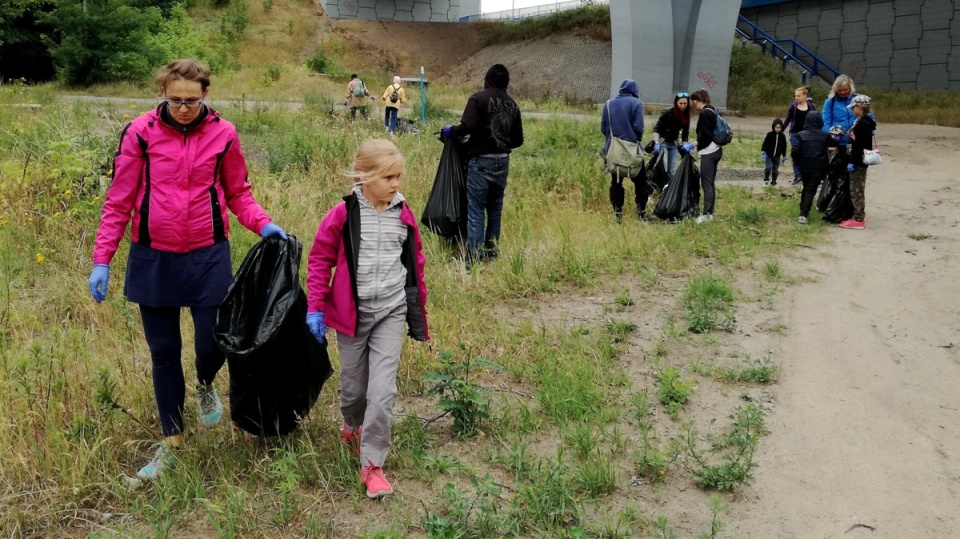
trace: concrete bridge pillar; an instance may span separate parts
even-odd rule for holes
[[[612,68],[611,95],[616,95],[623,80],[628,78],[638,81],[642,101],[654,103],[672,103],[676,92],[689,92],[702,88],[707,90],[715,107],[726,107],[729,67],[735,29],[741,0],[610,0],[612,40]]]

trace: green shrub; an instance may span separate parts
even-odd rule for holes
[[[306,60],[305,64],[307,68],[317,73],[325,73],[331,64],[325,53],[321,50],[318,50]]]

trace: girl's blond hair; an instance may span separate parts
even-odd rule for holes
[[[376,178],[385,176],[394,171],[399,164],[401,175],[404,171],[405,160],[396,145],[391,141],[383,139],[371,139],[362,143],[356,150],[353,161],[352,169],[347,175],[357,183],[364,183]]]
[[[802,86],[795,89],[795,92],[798,91],[803,93],[804,95],[809,96],[810,92],[810,87],[808,86]]]

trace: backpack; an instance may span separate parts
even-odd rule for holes
[[[719,146],[724,146],[730,143],[733,138],[733,132],[730,126],[720,114],[717,110],[713,110],[717,118],[715,128],[712,137],[712,141]]]
[[[389,98],[390,102],[393,103],[397,103],[399,99],[398,91],[398,87],[396,85],[392,85],[393,87],[393,91]]]
[[[352,95],[356,97],[363,97],[366,93],[366,89],[364,84],[362,80],[357,79],[357,83],[353,91]]]
[[[606,154],[606,160],[605,169],[609,172],[616,175],[621,178],[634,178],[643,170],[644,164],[642,153],[642,149],[639,142],[631,142],[616,137],[611,134],[611,138],[609,147]],[[608,100],[606,104],[608,118],[610,117]]]

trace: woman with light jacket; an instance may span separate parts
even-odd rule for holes
[[[213,383],[225,359],[215,342],[213,330],[217,311],[232,281],[228,208],[243,226],[261,236],[287,237],[254,199],[236,129],[204,102],[210,86],[210,70],[194,59],[174,60],[161,69],[156,80],[165,100],[157,108],[137,118],[123,129],[114,159],[113,178],[106,195],[93,253],[94,267],[88,282],[95,303],[106,299],[111,262],[131,220],[130,245],[123,290],[128,301],[139,304],[144,333],[151,355],[153,384],[163,438],[149,462],[136,474],[143,479],[154,479],[169,466],[182,442],[185,386],[181,355],[180,313],[183,307],[189,308],[193,319],[199,424],[210,428],[221,420],[223,408]]]
[[[840,75],[835,79],[828,97],[825,101],[822,110],[823,130],[829,133],[833,127],[840,126],[834,132],[840,132],[839,140],[840,150],[844,153],[849,140],[847,133],[852,127],[857,118],[850,108],[853,102],[853,98],[857,95],[853,81],[848,75]]]

